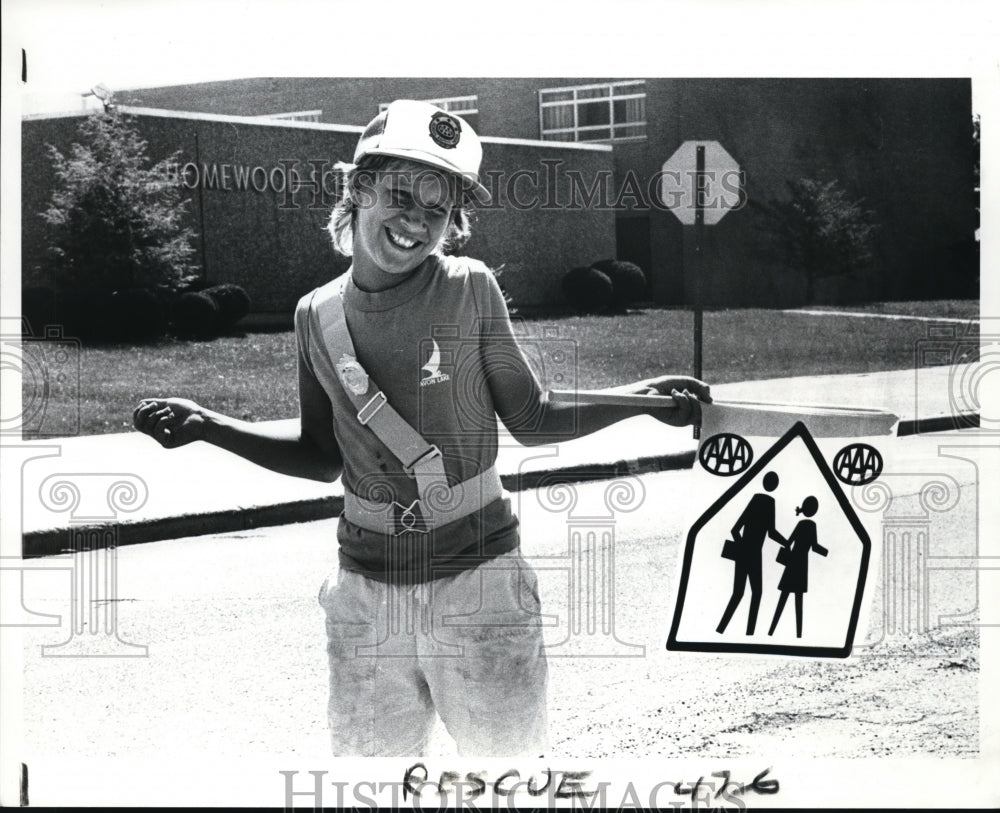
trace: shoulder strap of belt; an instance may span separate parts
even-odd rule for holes
[[[415,478],[420,499],[424,500],[433,488],[448,488],[441,453],[437,446],[430,444],[389,404],[385,395],[359,363],[346,321],[342,296],[344,283],[339,279],[318,290],[310,303],[319,320],[324,346],[340,382],[353,405],[358,409],[357,418],[363,425],[367,426],[402,464],[405,471]]]

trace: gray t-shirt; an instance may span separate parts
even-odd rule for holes
[[[502,363],[485,339],[491,319],[509,319],[503,296],[491,271],[480,262],[464,258],[430,256],[410,277],[391,289],[370,294],[359,289],[349,277],[343,283],[343,308],[358,360],[398,413],[429,442],[441,448],[448,483],[460,483],[488,469],[495,462],[498,442],[496,415],[487,379],[486,358]],[[506,495],[473,514],[427,533],[409,532],[393,537],[359,528],[341,516],[338,528],[340,566],[378,580],[409,583],[426,581],[470,568],[518,546],[518,524]],[[344,488],[366,499],[410,505],[418,496],[415,482],[373,432],[358,421],[357,412],[332,368],[346,349],[324,347],[322,331],[309,294],[300,300],[295,315],[297,347],[306,367],[326,391],[333,409],[333,428],[344,462]]]

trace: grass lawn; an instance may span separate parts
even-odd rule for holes
[[[83,347],[80,352],[78,388],[74,364],[63,383],[51,383],[43,425],[46,434],[96,434],[131,430],[131,411],[140,398],[154,396],[185,396],[213,409],[249,420],[281,419],[297,416],[294,337],[290,330],[222,337],[202,342],[163,341],[156,344]],[[929,322],[804,315],[770,310],[709,311],[704,315],[703,376],[710,384],[812,374],[857,373],[913,367],[917,342],[928,336]],[[693,317],[687,310],[648,309],[621,316],[591,317],[567,316],[524,320],[529,355],[543,359],[540,373],[546,385],[563,389],[575,382],[580,389],[610,386],[663,373],[689,373],[692,367]],[[925,316],[978,318],[978,301],[962,302],[908,303],[885,311]],[[30,377],[23,378],[25,424],[39,400]],[[565,350],[570,361],[555,365],[550,348]],[[74,407],[79,392],[79,421]]]
[[[947,318],[978,319],[980,314],[980,302],[976,300],[943,300],[939,301],[881,302],[847,306],[811,306],[808,310],[833,310],[851,312],[916,316],[928,318]]]

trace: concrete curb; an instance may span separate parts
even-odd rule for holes
[[[116,546],[122,546],[192,536],[231,532],[336,517],[342,512],[344,501],[341,495],[321,498],[246,508],[160,518],[130,523],[86,525],[29,532],[22,536],[23,558],[27,559],[73,552],[73,539],[90,534],[117,530]],[[518,491],[562,484],[612,479],[625,476],[683,469],[693,467],[695,454],[692,450],[655,456],[504,475],[500,478],[507,491]],[[897,437],[974,428],[980,425],[979,413],[962,413],[958,415],[900,421],[897,428]]]
[[[231,532],[328,518],[338,516],[343,509],[343,497],[330,497],[271,505],[159,518],[129,523],[83,525],[66,528],[48,529],[26,533],[22,536],[22,553],[24,560],[73,552],[73,540],[97,532],[117,531],[117,547],[185,537]]]
[[[919,434],[924,434],[948,431],[954,431],[980,427],[980,413],[959,413],[959,414],[912,420],[900,421],[897,430],[897,436],[901,437]]]

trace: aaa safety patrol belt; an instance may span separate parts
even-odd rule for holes
[[[336,371],[338,379],[357,410],[357,418],[361,424],[367,426],[402,464],[405,472],[414,476],[420,500],[425,500],[432,489],[448,489],[441,451],[437,446],[429,443],[389,404],[384,393],[371,378],[358,361],[347,324],[342,301],[342,284],[339,279],[317,290],[311,303],[319,318],[325,347]],[[341,350],[340,358],[334,361],[333,354]]]

